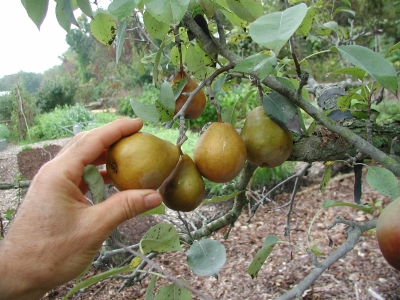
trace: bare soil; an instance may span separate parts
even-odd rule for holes
[[[211,238],[221,241],[226,248],[227,260],[218,277],[202,278],[191,273],[186,261],[186,252],[177,252],[158,255],[154,260],[172,275],[186,280],[191,286],[216,299],[273,299],[290,289],[309,273],[314,267],[307,254],[295,248],[281,244],[276,246],[254,281],[247,273],[247,269],[252,259],[263,243],[266,236],[272,233],[282,240],[288,240],[284,235],[286,215],[279,207],[287,203],[290,193],[282,193],[274,197],[274,202],[261,206],[254,217],[248,222],[250,216],[247,210],[241,215],[225,241],[223,237],[228,228],[224,228],[212,234]],[[383,258],[379,250],[374,231],[370,231],[361,237],[355,248],[323,274],[303,296],[303,299],[400,299],[400,273],[389,266]],[[305,184],[297,194],[295,209],[298,216],[292,215],[291,219],[292,225],[291,242],[302,248],[307,248],[307,231],[313,218],[325,199],[352,202],[354,181],[352,174],[340,174],[330,181],[324,194],[320,192],[318,179],[322,168],[314,168]],[[337,214],[348,220],[364,221],[377,218],[381,207],[385,207],[391,200],[372,190],[364,181],[362,201],[374,205],[377,209],[372,216],[363,213],[350,208],[338,207],[328,209],[322,212],[313,223],[310,236],[311,244],[317,247],[322,260],[341,245],[346,239],[345,226],[337,226],[330,230],[326,229]],[[7,154],[0,152],[0,181],[10,181],[10,172],[21,172],[23,178],[31,179],[45,162],[54,157],[62,147],[55,145],[50,145],[46,147]],[[84,292],[75,295],[70,299],[143,299],[150,278],[146,277],[142,282],[118,292],[123,280],[116,278],[107,279],[90,287]],[[126,244],[135,244],[150,227],[167,220],[154,217],[137,217],[119,226],[120,231],[124,234]],[[61,299],[76,282],[70,282],[47,293],[41,300]],[[216,206],[202,211],[203,215],[209,215],[228,208],[223,206]],[[91,276],[104,271],[92,267],[87,276]],[[158,279],[157,289],[167,281]],[[6,191],[0,191],[0,198],[7,197]],[[333,246],[329,247],[329,240],[333,240]],[[6,207],[2,204],[2,214]],[[18,171],[12,170],[17,165]],[[192,299],[199,299],[196,295]]]

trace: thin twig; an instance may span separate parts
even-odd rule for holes
[[[127,249],[127,251],[140,258],[158,272],[164,275],[170,281],[184,288],[189,290],[193,293],[202,298],[208,300],[214,300],[214,299],[203,293],[195,289],[189,285],[175,277],[171,275],[165,270],[158,265],[156,264],[150,259],[146,256],[142,254],[131,249],[126,248],[126,246],[121,243],[117,241],[114,242],[119,246]]]

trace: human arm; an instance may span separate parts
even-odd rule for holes
[[[43,166],[35,177],[8,232],[0,245],[0,299],[38,299],[53,288],[77,277],[91,262],[105,240],[120,223],[161,204],[161,195],[153,190],[130,190],[117,193],[101,203],[93,206],[89,204],[84,196],[88,188],[82,181],[84,167],[89,164],[103,164],[106,148],[121,138],[137,132],[142,126],[142,120],[118,120],[99,128],[77,135],[54,159]],[[105,171],[101,172],[106,184],[110,181]]]

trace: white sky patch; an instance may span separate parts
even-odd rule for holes
[[[59,26],[55,14],[55,1],[50,0],[47,15],[39,30],[28,15],[20,0],[0,0],[0,79],[5,75],[18,73],[20,71],[42,73],[46,70],[58,65],[62,62],[59,58],[69,47],[65,40],[66,35],[66,31]],[[106,0],[98,1],[101,7],[107,8],[110,1]],[[76,28],[73,24],[70,29]],[[80,11],[74,14],[79,15]]]

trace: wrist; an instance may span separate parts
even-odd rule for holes
[[[40,299],[47,291],[38,287],[35,281],[37,274],[34,274],[35,270],[29,270],[29,263],[21,254],[20,258],[16,249],[8,248],[6,239],[0,243],[0,258],[1,256],[0,265],[0,300],[13,299],[17,300]]]

